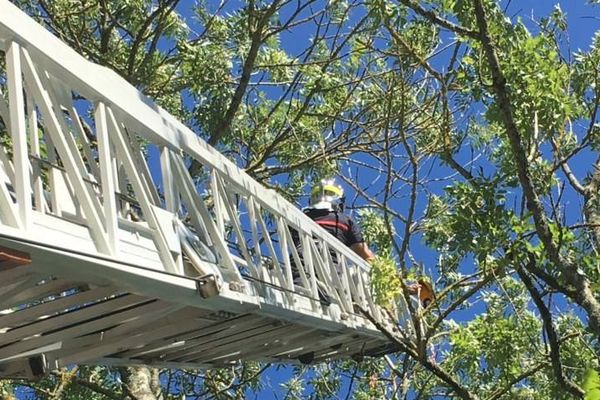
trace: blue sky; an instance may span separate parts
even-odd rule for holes
[[[566,15],[570,40],[570,49],[575,50],[580,49],[585,50],[589,47],[594,32],[600,30],[600,6],[593,7],[588,5],[585,0],[567,0],[558,2],[542,0],[518,0],[501,2],[507,9],[507,14],[514,18],[520,18],[535,32],[535,24],[533,18],[538,19],[551,13],[557,3]],[[291,370],[286,368],[280,369],[273,367],[268,372],[265,377],[271,386],[259,394],[258,398],[266,400],[276,398],[281,399],[286,391],[280,385],[291,376]],[[284,47],[292,49],[303,49],[310,39],[308,34],[303,37],[282,36],[282,43]],[[427,264],[436,263],[436,255],[420,243],[413,243],[417,258]],[[178,10],[186,17],[190,18],[190,12],[186,8],[192,3],[183,1]],[[236,7],[239,1],[232,1],[228,7]],[[209,4],[218,5],[219,1],[209,0]],[[161,180],[158,174],[154,174],[157,182]],[[157,156],[151,152],[152,158]],[[465,320],[470,316],[465,315]],[[369,176],[363,178],[369,180]],[[25,398],[23,394],[19,398]]]

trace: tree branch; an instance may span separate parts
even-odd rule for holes
[[[484,8],[481,0],[474,0],[476,18],[480,33],[480,39],[492,76],[492,85],[500,112],[516,164],[518,177],[523,191],[528,210],[532,213],[537,233],[551,262],[561,271],[568,283],[575,287],[575,295],[573,299],[587,311],[590,328],[600,339],[600,305],[596,299],[585,276],[579,273],[577,266],[566,261],[559,253],[559,249],[554,242],[552,236],[541,201],[537,193],[531,178],[526,155],[521,142],[521,137],[514,119],[512,109],[512,103],[508,93],[507,83],[502,71],[497,55],[489,34],[487,20]]]
[[[441,313],[433,323],[428,330],[425,341],[427,341],[432,337],[435,332],[437,328],[455,309],[464,304],[464,302],[474,295],[494,278],[494,275],[491,273],[487,275],[476,284],[464,293],[460,298],[455,301]]]
[[[582,389],[567,378],[564,374],[560,357],[560,349],[557,335],[553,325],[551,313],[545,304],[539,292],[526,272],[521,267],[517,267],[517,272],[519,276],[531,295],[534,302],[540,313],[546,333],[550,347],[550,355],[552,368],[559,385],[565,390],[571,394],[579,398],[583,397],[584,393]]]
[[[437,25],[441,26],[454,32],[471,38],[479,38],[479,33],[459,25],[451,22],[445,19],[438,16],[434,11],[428,10],[420,6],[416,1],[412,0],[399,0],[402,4],[410,8],[418,14],[433,23]]]
[[[485,400],[495,400],[500,398],[512,389],[514,385],[518,384],[521,381],[528,378],[541,370],[546,366],[547,362],[543,362],[530,369],[524,372],[516,377],[508,383],[502,388],[500,388],[494,391],[491,396]]]
[[[600,217],[598,213],[599,202],[600,198],[598,192],[600,188],[600,157],[594,166],[594,171],[591,179],[589,183],[585,188],[584,197],[585,201],[584,206],[584,213],[586,218],[586,222],[590,225],[589,230],[595,246],[596,248],[600,247]]]
[[[79,378],[75,378],[73,382],[79,385],[89,389],[106,397],[113,400],[123,400],[123,397],[95,383]]]
[[[273,15],[277,9],[281,0],[274,0],[273,2],[261,17],[256,25],[255,30],[250,32],[251,40],[251,45],[243,65],[241,78],[232,98],[228,109],[210,137],[208,141],[209,145],[214,145],[219,142],[222,138],[228,134],[231,129],[233,120],[241,104],[249,82],[251,75],[258,53],[259,49],[263,42],[263,30],[269,19]]]
[[[428,359],[426,354],[421,355],[413,348],[398,338],[384,326],[377,321],[368,311],[357,305],[362,313],[374,324],[377,329],[381,332],[403,352],[404,352],[432,373],[439,379],[450,387],[456,394],[460,398],[468,400],[476,400],[477,397],[460,384],[457,380],[439,366]]]

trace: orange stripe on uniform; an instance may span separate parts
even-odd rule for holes
[[[316,223],[322,226],[326,226],[337,227],[340,229],[344,231],[348,231],[349,230],[349,226],[345,224],[338,222],[323,220],[317,220]]]

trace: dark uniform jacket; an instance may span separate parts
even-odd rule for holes
[[[350,217],[342,213],[326,210],[308,208],[304,210],[304,213],[331,234],[337,238],[348,247],[352,246],[354,244],[364,242],[364,239],[362,233],[359,228]]]
[[[350,217],[342,213],[326,210],[309,208],[304,210],[304,213],[312,219],[325,230],[337,238],[348,247],[354,244],[364,242],[363,235],[359,228]],[[331,298],[326,289],[319,285],[318,290],[319,300],[323,305],[327,305],[331,304]],[[292,233],[293,240],[299,254],[300,259],[303,259],[302,247],[299,238],[298,232],[294,230]],[[293,259],[292,262],[292,271],[294,283],[301,286],[300,273]],[[332,250],[332,256],[333,262],[337,264],[337,256]]]

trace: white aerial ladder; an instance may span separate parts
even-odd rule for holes
[[[370,290],[367,264],[274,191],[265,188],[112,71],[87,61],[6,0],[0,0],[0,65],[7,66],[0,73],[0,130],[7,131],[0,149],[0,376],[28,376],[75,363],[203,368],[227,365],[238,360],[305,362],[358,357],[394,350],[387,339],[357,308],[367,309],[376,321],[408,339],[412,333],[404,308],[391,314],[376,305]],[[198,182],[189,177],[187,167],[192,159],[202,164],[206,175]],[[319,303],[318,286],[326,287],[334,302],[327,307]],[[141,148],[160,154],[155,162],[148,162]],[[298,266],[302,284],[294,284],[293,266]],[[292,238],[296,233],[302,245],[300,255]]]

